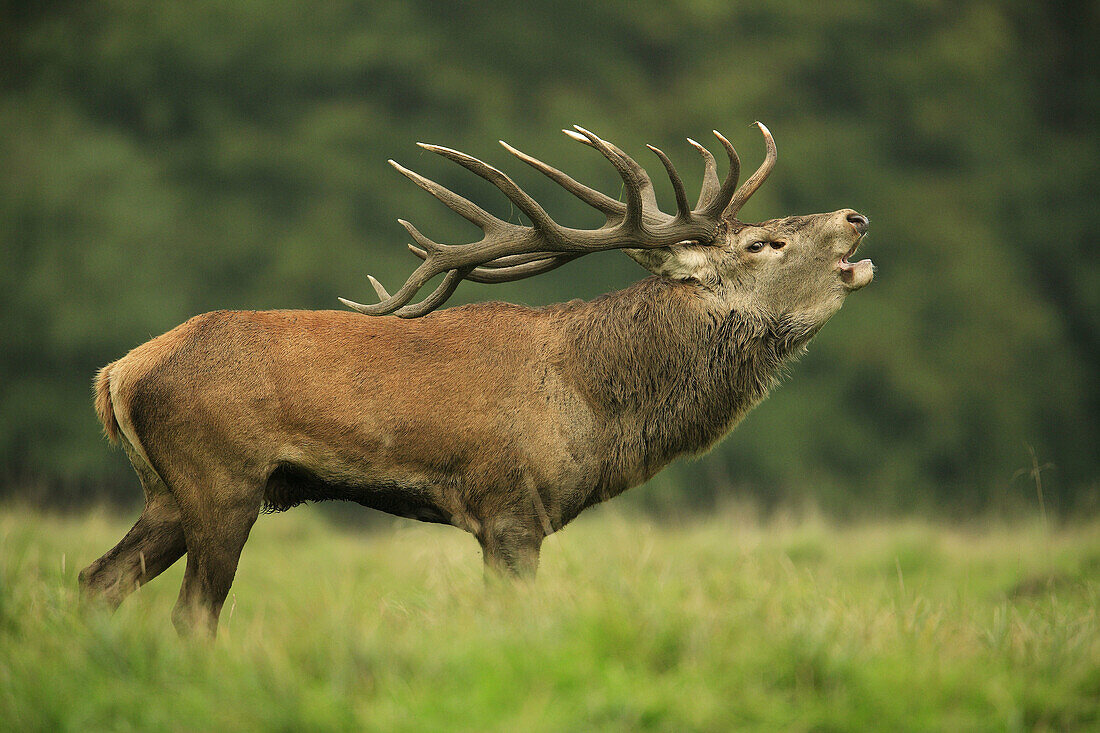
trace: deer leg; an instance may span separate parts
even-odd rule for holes
[[[241,552],[262,505],[258,494],[247,490],[240,494],[220,483],[210,494],[201,496],[188,488],[173,484],[173,491],[180,502],[187,548],[187,564],[179,596],[172,615],[173,623],[181,635],[202,634],[213,637],[216,633],[220,612],[234,579]]]
[[[164,571],[182,556],[186,549],[178,508],[171,495],[163,494],[151,499],[132,528],[116,546],[78,574],[82,594],[85,598],[100,600],[113,610],[132,592]]]
[[[540,550],[544,534],[533,521],[526,521],[517,517],[491,519],[483,523],[478,538],[482,548],[487,580],[496,577],[503,577],[533,579],[537,571]]]
[[[79,573],[78,580],[83,598],[103,601],[113,611],[132,592],[161,573],[177,561],[186,550],[178,505],[159,477],[132,448],[124,439],[123,445],[140,480],[145,494],[145,506],[136,523],[116,546]]]

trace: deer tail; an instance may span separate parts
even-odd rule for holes
[[[119,425],[115,415],[110,390],[110,375],[114,362],[98,370],[94,380],[95,408],[98,418],[103,426],[104,434],[111,443],[118,443],[119,437]]]

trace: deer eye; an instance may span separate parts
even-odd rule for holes
[[[784,241],[773,241],[769,244],[772,248],[778,250],[785,246],[786,242]]]
[[[747,251],[753,253],[759,252],[765,247],[765,242],[761,241],[756,241],[747,246]]]

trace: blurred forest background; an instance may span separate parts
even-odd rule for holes
[[[1047,508],[1069,515],[1100,510],[1097,447],[1100,436],[1100,274],[1096,254],[1098,161],[1097,4],[996,0],[966,3],[655,0],[505,2],[306,2],[302,0],[169,3],[73,0],[0,1],[0,495],[47,503],[140,500],[140,489],[121,452],[107,449],[92,411],[90,384],[95,369],[197,313],[213,309],[338,308],[337,295],[370,301],[367,271],[397,287],[416,264],[395,217],[408,218],[437,240],[470,241],[476,231],[385,165],[391,156],[517,221],[504,198],[463,170],[414,147],[415,140],[454,146],[505,168],[566,224],[593,226],[603,219],[499,149],[498,137],[614,195],[620,188],[607,161],[557,131],[576,122],[619,144],[650,167],[668,209],[672,194],[646,141],[669,151],[690,186],[698,186],[701,164],[682,138],[708,140],[711,127],[731,137],[750,171],[763,155],[753,120],[766,121],[778,140],[781,161],[769,182],[741,214],[746,221],[853,207],[873,219],[864,251],[879,267],[878,277],[821,333],[783,386],[703,461],[680,462],[630,497],[637,503],[706,509],[726,497],[749,497],[767,507],[808,500],[835,514],[920,511],[952,516],[1036,505],[1035,468],[1040,470]],[[503,286],[462,285],[452,304],[493,298],[538,305],[623,287],[646,273],[615,252],[585,258],[546,276]]]

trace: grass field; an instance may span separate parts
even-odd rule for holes
[[[0,508],[0,727],[15,730],[732,730],[1052,730],[1100,728],[1100,522],[1051,531],[1040,523],[949,528],[914,521],[835,527],[819,520],[757,522],[732,511],[669,528],[610,506],[586,516],[546,542],[538,582],[511,590],[484,586],[477,542],[457,530],[396,520],[391,530],[366,532],[334,528],[312,508],[261,518],[246,549],[216,645],[179,640],[168,620],[182,574],[182,563],[131,597],[114,617],[80,610],[76,602],[76,573],[120,538],[131,522],[102,512],[78,518],[51,516],[14,508]]]

